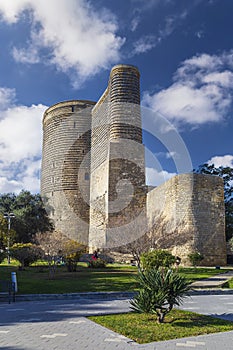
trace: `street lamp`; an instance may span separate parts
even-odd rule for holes
[[[4,213],[4,218],[6,218],[8,222],[8,228],[7,243],[7,256],[8,264],[10,264],[10,235],[11,223],[11,219],[15,217],[16,216],[12,213]]]

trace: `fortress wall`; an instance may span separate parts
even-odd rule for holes
[[[145,211],[145,172],[144,147],[142,144],[142,130],[141,130],[139,73],[136,67],[125,65],[116,65],[111,71],[108,86],[104,93],[93,109],[92,114],[92,135],[91,176],[91,189],[90,234],[89,236],[90,246],[94,247],[93,242],[98,240],[97,236],[101,237],[102,242],[101,247],[112,242],[111,232],[124,224],[129,223],[136,214],[140,203],[140,211],[143,203],[143,208]],[[101,207],[104,211],[104,216],[96,209]]]
[[[146,198],[147,188],[145,185],[145,170],[144,145],[141,144],[132,140],[124,139],[119,140],[110,141],[109,154],[109,175],[108,198],[108,227],[110,231],[119,228],[118,231],[125,231],[125,236],[129,235],[128,229],[131,230],[130,235],[134,232],[136,238],[140,236],[140,232],[137,232],[139,225],[126,229],[125,225],[127,225],[140,215],[144,215],[146,218]],[[145,220],[141,216],[141,220]],[[113,237],[111,239],[113,242]]]
[[[108,158],[109,144],[110,115],[109,114],[109,95],[107,89],[104,94],[101,98],[101,102],[97,102],[96,106],[92,109],[91,144],[91,173],[101,165]]]
[[[90,191],[90,216],[89,239],[89,251],[92,252],[97,249],[105,246],[106,238],[106,227],[108,218],[107,209],[107,201],[109,166],[108,158],[109,156],[109,127],[110,123],[109,108],[109,92],[108,87],[95,106],[92,111],[92,123],[91,144]]]
[[[109,166],[108,160],[106,160],[96,169],[91,173],[91,181],[90,204],[90,216],[89,239],[89,249],[91,253],[98,248],[104,248],[106,243],[106,229],[108,218],[107,203],[107,199]]]
[[[46,205],[55,224],[55,228],[62,231],[65,234],[84,243],[88,242],[89,205],[90,175],[90,140],[91,118],[91,109],[95,103],[90,101],[73,101],[62,102],[53,106],[46,110],[43,121],[43,152],[41,182],[41,192],[42,196],[46,202]]]
[[[209,266],[222,265],[222,266],[226,265],[226,249],[225,226],[225,217],[224,194],[224,186],[222,178],[217,176],[209,175],[196,174],[194,178],[194,189],[192,206],[193,210],[193,216],[196,228],[195,242],[195,246],[205,257],[204,264]]]
[[[209,266],[226,265],[226,250],[224,218],[223,184],[221,179],[210,175],[194,174],[182,174],[174,177],[158,187],[149,192],[147,196],[147,208],[148,224],[150,232],[156,237],[158,247],[171,250],[173,254],[181,257],[183,263],[188,264],[189,262],[187,256],[192,252],[199,251],[205,258],[201,264]]]

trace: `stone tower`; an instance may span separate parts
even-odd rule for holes
[[[196,250],[204,255],[203,265],[225,265],[226,259],[225,222],[223,181],[217,176],[197,174],[179,174],[154,189],[148,189],[145,185],[145,167],[144,146],[142,142],[142,134],[140,104],[140,76],[137,68],[130,65],[116,65],[111,71],[107,88],[97,103],[89,101],[74,100],[58,103],[45,110],[43,121],[43,148],[41,182],[41,194],[48,213],[54,222],[55,228],[68,236],[88,246],[91,252],[96,249],[107,248],[111,250],[131,243],[147,233],[155,241],[158,248],[169,249],[172,253],[181,257],[183,263],[189,263],[188,254]]]
[[[89,217],[90,163],[90,146],[91,124],[91,110],[96,102],[72,100],[59,103],[52,106],[45,111],[43,121],[43,150],[41,180],[41,193],[48,212],[55,224],[55,228],[62,231],[66,235],[88,245]]]
[[[119,245],[119,241],[127,243],[132,240],[132,231],[137,238],[135,228],[130,227],[135,221],[144,209],[146,201],[145,182],[145,171],[144,148],[142,144],[142,135],[140,109],[140,86],[139,82],[140,76],[137,67],[126,65],[116,65],[111,71],[108,86],[104,93],[92,111],[91,164],[90,207],[90,220],[89,243],[90,250],[100,247],[106,247],[111,248]],[[145,211],[142,218],[145,219]]]

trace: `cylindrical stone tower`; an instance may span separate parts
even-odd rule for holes
[[[140,113],[140,75],[138,70],[136,67],[127,65],[116,65],[111,70],[109,83],[110,97],[110,140],[116,140],[121,138],[126,139],[131,139],[142,144],[141,116]]]
[[[115,227],[119,226],[119,232],[121,227],[134,221],[134,218],[139,216],[140,212],[145,209],[145,200],[146,196],[145,189],[145,162],[144,147],[142,144],[142,132],[140,106],[140,75],[137,67],[129,65],[118,65],[113,67],[111,71],[109,84],[110,88],[110,121],[109,172],[109,208],[108,223],[109,227]],[[127,234],[127,239],[132,240]],[[129,228],[133,231],[132,227]]]
[[[90,164],[91,122],[91,110],[96,102],[72,100],[59,103],[52,106],[45,111],[43,121],[43,151],[42,162],[41,185],[41,194],[50,217],[54,222],[55,228],[64,234],[84,244],[88,244],[89,216]]]

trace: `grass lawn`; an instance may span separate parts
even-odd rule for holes
[[[164,324],[157,324],[155,315],[131,313],[100,316],[94,316],[88,317],[89,319],[129,338],[140,344],[158,341],[162,341],[167,340],[213,333],[229,331],[233,330],[233,323],[228,321],[218,319],[190,312],[173,309],[166,317]]]
[[[80,263],[76,272],[69,273],[64,266],[58,266],[54,279],[49,279],[48,270],[47,266],[35,266],[29,267],[22,271],[18,270],[18,266],[13,263],[9,266],[5,264],[0,265],[0,279],[10,279],[11,272],[16,272],[18,285],[18,294],[51,293],[65,293],[107,291],[130,291],[137,290],[138,285],[134,278],[137,274],[137,268],[133,266],[116,264],[109,265],[104,269],[95,269],[87,268],[86,264]],[[184,275],[191,281],[212,276],[225,270],[208,269],[204,268],[191,269],[193,268],[181,268],[180,273]]]
[[[184,268],[180,267],[179,270],[180,274],[184,276],[188,279],[193,282],[197,280],[204,279],[215,275],[229,271],[229,269],[225,268],[224,269],[206,268]]]
[[[137,285],[134,277],[137,273],[136,267],[126,266],[121,267],[117,266],[111,266],[104,269],[91,269],[80,265],[76,272],[68,272],[64,266],[58,266],[54,279],[49,279],[48,269],[46,266],[32,267],[27,268],[21,272],[16,266],[0,266],[0,279],[9,279],[11,271],[15,271],[17,275],[18,289],[18,294],[52,293],[70,293],[95,291],[127,291],[136,289]]]
[[[225,288],[233,289],[233,279],[231,279],[225,283],[222,287]]]

